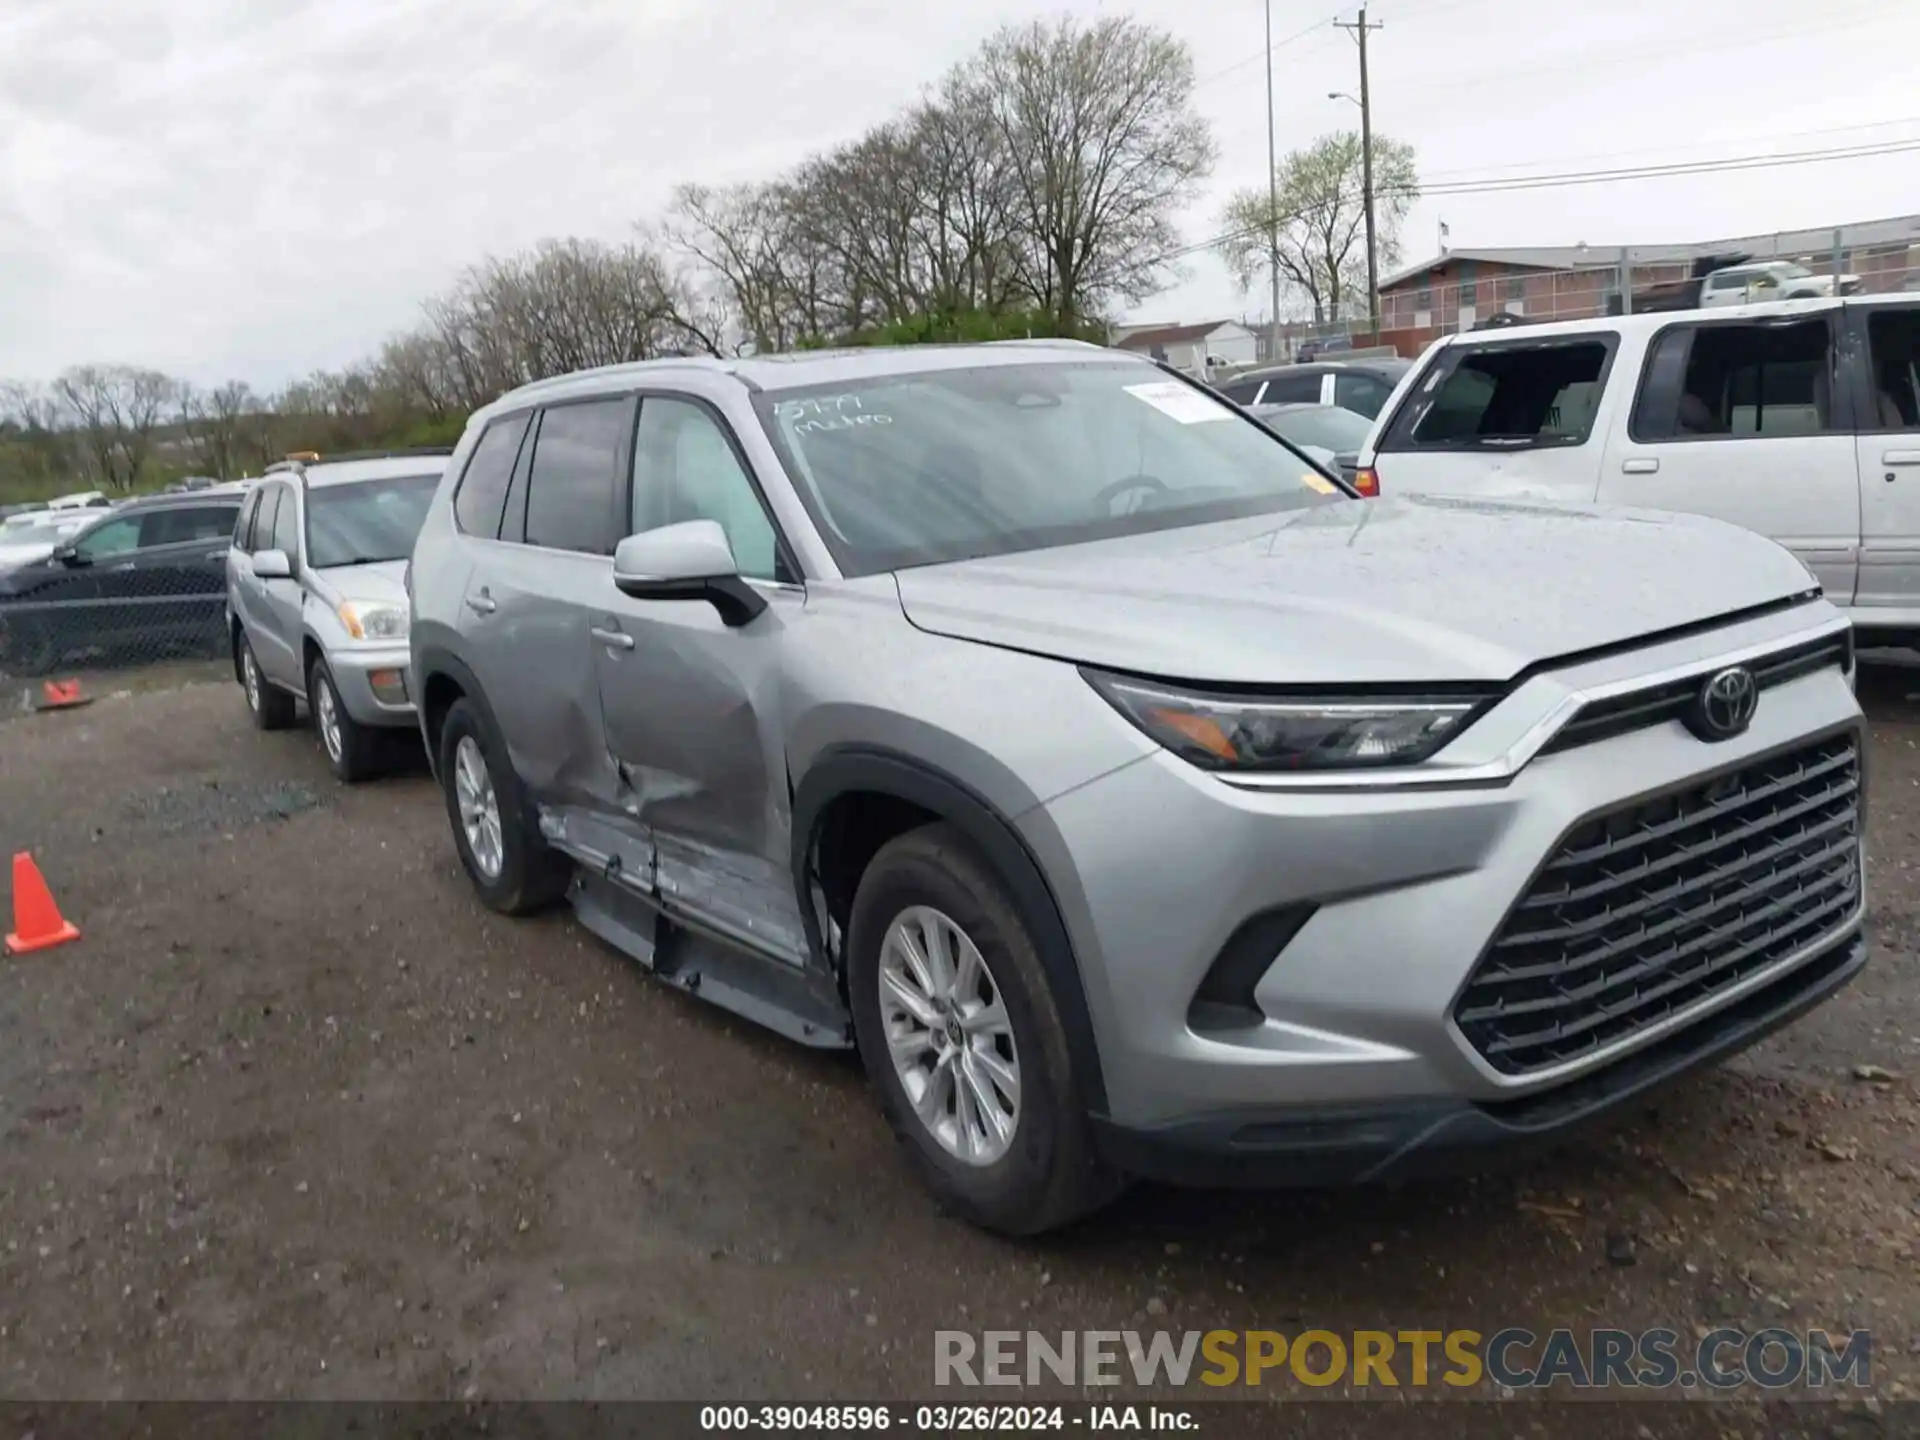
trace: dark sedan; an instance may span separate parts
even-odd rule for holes
[[[70,661],[97,657],[138,661],[182,653],[225,653],[225,557],[245,491],[233,489],[132,501],[107,513],[45,557],[0,573],[0,672],[34,677]]]

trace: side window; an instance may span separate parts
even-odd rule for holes
[[[1674,327],[1661,335],[1650,357],[1630,425],[1630,436],[1639,441],[1710,438],[1769,438],[1829,433],[1835,428],[1832,402],[1833,346],[1827,317],[1794,324],[1746,323]]]
[[[1876,307],[1868,311],[1867,331],[1873,393],[1868,397],[1868,410],[1861,429],[1920,431],[1920,307],[1904,306],[1896,307]]]
[[[1383,382],[1372,376],[1357,374],[1341,374],[1336,377],[1334,398],[1337,405],[1369,418],[1376,417],[1391,391]]]
[[[1319,403],[1322,389],[1322,375],[1316,374],[1278,377],[1270,380],[1259,402],[1265,404],[1290,403]]]
[[[280,500],[284,487],[276,484],[261,488],[259,507],[255,522],[252,550],[256,552],[274,548],[273,534]]]
[[[233,533],[236,510],[232,507],[179,507],[151,512],[143,517],[140,548],[145,549],[178,544],[204,543],[211,540],[225,540]]]
[[[255,548],[253,540],[254,525],[260,503],[260,491],[256,488],[247,498],[239,513],[239,518],[233,534],[233,546],[243,552],[250,552]]]
[[[764,580],[791,580],[781,562],[775,531],[741,462],[714,417],[702,407],[690,401],[652,397],[643,400],[634,449],[631,533],[696,519],[710,519],[723,526],[742,576]]]
[[[282,551],[286,554],[291,564],[298,564],[300,555],[299,500],[290,487],[281,486],[280,501],[273,528],[273,547]]]
[[[75,543],[75,549],[78,554],[93,562],[133,552],[140,545],[141,519],[137,516],[127,516],[96,526]]]
[[[1480,347],[1454,347],[1451,362],[1445,351],[1396,421],[1384,449],[1471,448],[1519,449],[1534,445],[1577,446],[1588,441],[1616,337],[1610,334],[1587,339]]]
[[[1256,379],[1231,382],[1222,387],[1222,394],[1231,402],[1242,405],[1253,404],[1261,389],[1262,381]]]
[[[616,518],[620,463],[632,425],[633,401],[623,398],[552,406],[543,411],[527,485],[525,536],[529,545],[610,556],[620,535]]]
[[[529,422],[529,414],[518,414],[493,422],[481,436],[463,474],[454,501],[455,518],[463,533],[495,539],[500,532],[502,510],[516,457]]]

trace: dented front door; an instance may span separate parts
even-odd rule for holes
[[[805,602],[797,588],[766,586],[769,609],[748,625],[730,629],[705,601],[634,600],[610,587],[590,618],[607,742],[622,786],[622,819],[652,837],[656,890],[664,906],[795,965],[804,963],[805,943],[789,865],[789,803],[779,725],[778,653],[783,635]]]

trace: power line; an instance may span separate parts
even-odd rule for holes
[[[1232,64],[1197,78],[1193,88],[1198,89],[1218,79],[1263,61],[1276,52],[1318,33],[1338,20],[1338,12],[1316,20],[1304,28],[1273,43],[1263,50]]]
[[[1484,167],[1486,171],[1498,172],[1520,170],[1543,164],[1619,159],[1654,154],[1666,154],[1678,149],[1703,149],[1722,142],[1710,141],[1701,144],[1680,144],[1621,151],[1575,153],[1558,155],[1550,160],[1529,159]],[[1746,136],[1747,142],[1772,142],[1804,139],[1920,124],[1920,115],[1879,121],[1788,132]],[[1452,176],[1479,176],[1484,170],[1466,167],[1457,169],[1426,172],[1429,180]]]
[[[1804,151],[1728,157],[1667,165],[1574,171],[1482,179],[1416,188],[1420,197],[1494,193],[1525,189],[1540,189],[1775,168],[1920,152],[1920,138]],[[1156,258],[1154,264],[1167,263],[1241,240],[1265,234],[1271,226],[1265,219],[1257,224],[1223,233],[1173,249]],[[1283,226],[1325,210],[1325,204],[1279,216],[1275,224]],[[1333,203],[1343,205],[1360,197],[1342,194]],[[1407,194],[1398,187],[1383,187],[1379,193]]]

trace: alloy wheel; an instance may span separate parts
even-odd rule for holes
[[[932,907],[914,906],[897,915],[882,941],[878,977],[881,1019],[894,1070],[920,1123],[947,1153],[970,1165],[986,1167],[1004,1157],[1013,1142],[1021,1112],[1020,1061],[1003,995],[977,945],[950,917]]]

